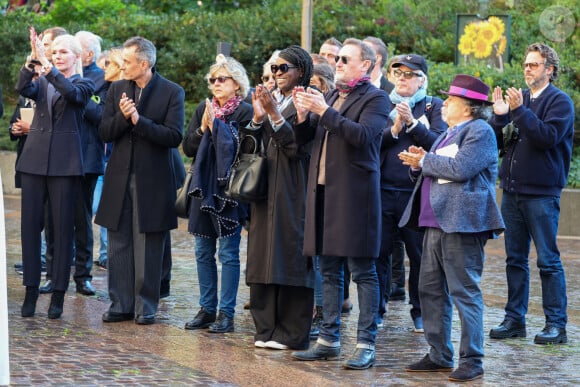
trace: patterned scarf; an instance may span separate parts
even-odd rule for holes
[[[421,101],[426,97],[426,93],[425,89],[421,88],[411,97],[405,97],[401,96],[393,89],[389,96],[390,99],[393,104],[396,105],[402,102],[407,102],[411,110],[413,109],[416,103]],[[397,110],[393,108],[389,115],[390,119],[394,122],[398,114]]]
[[[351,80],[346,83],[339,81],[336,83],[336,87],[339,91],[341,93],[348,94],[353,91],[353,90],[359,86],[370,82],[370,76],[366,75],[360,78]]]
[[[212,101],[212,105],[215,112],[215,117],[224,122],[226,117],[232,114],[238,107],[242,100],[242,96],[235,96],[228,100],[224,105],[225,106],[220,107],[218,101],[214,95]]]

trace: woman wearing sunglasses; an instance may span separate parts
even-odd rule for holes
[[[195,253],[200,291],[200,309],[196,316],[185,325],[185,329],[193,330],[209,328],[209,332],[218,333],[230,332],[234,330],[234,314],[240,273],[239,249],[241,234],[241,226],[247,217],[247,206],[225,197],[223,192],[225,179],[234,160],[238,133],[233,123],[248,122],[252,117],[252,106],[244,100],[249,92],[249,81],[244,67],[234,59],[220,54],[206,76],[213,97],[199,104],[192,118],[182,144],[184,153],[195,159],[189,192],[192,197],[189,219],[188,230],[195,237]],[[221,278],[221,286],[218,306],[218,273],[215,257],[217,241],[220,245],[217,254],[222,265]]]
[[[311,258],[302,255],[304,210],[306,189],[306,177],[310,152],[309,143],[304,142],[292,128],[296,113],[292,98],[292,92],[295,86],[309,86],[313,67],[310,54],[298,46],[291,46],[281,51],[271,70],[276,78],[277,88],[271,93],[265,86],[259,85],[252,97],[254,112],[253,119],[244,130],[246,135],[253,135],[263,144],[268,160],[268,200],[251,204],[246,276],[246,281],[250,288],[250,309],[256,327],[255,346],[260,348],[281,349],[303,349],[308,347],[313,305],[314,272]]]
[[[263,65],[263,73],[261,79],[263,85],[271,92],[276,88],[276,82],[275,77],[271,69],[271,65],[275,64],[279,54],[280,50],[276,50],[272,55],[268,61]]]

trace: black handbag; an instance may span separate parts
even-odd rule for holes
[[[176,214],[178,217],[188,219],[189,217],[189,211],[191,200],[189,193],[189,186],[192,178],[193,160],[189,169],[186,174],[184,182],[181,188],[177,190],[175,205]]]
[[[224,193],[227,197],[243,202],[257,202],[267,199],[267,158],[262,152],[258,151],[257,140],[252,136],[247,136],[244,138],[251,138],[254,142],[254,153],[241,153],[238,146],[238,154],[236,160],[231,169],[227,184]]]

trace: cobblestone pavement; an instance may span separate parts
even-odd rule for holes
[[[77,294],[73,282],[67,293],[63,317],[59,320],[47,320],[49,296],[41,294],[35,318],[20,318],[20,308],[24,295],[21,277],[13,270],[13,264],[20,261],[20,197],[5,197],[6,213],[11,382],[13,386],[119,386],[123,385],[162,386],[202,385],[225,386],[334,386],[382,385],[439,386],[451,385],[445,373],[406,373],[404,366],[419,359],[429,350],[423,336],[412,332],[408,303],[390,302],[384,329],[380,329],[377,341],[377,361],[375,367],[364,371],[343,371],[340,361],[316,362],[300,362],[291,360],[290,352],[253,348],[253,323],[249,312],[240,306],[249,298],[248,288],[241,279],[235,322],[235,332],[221,335],[200,331],[185,331],[182,326],[197,312],[199,295],[193,250],[193,238],[187,233],[185,221],[180,221],[180,229],[172,231],[174,264],[171,296],[162,301],[155,326],[139,326],[131,322],[103,324],[100,317],[108,308],[106,271],[96,267],[93,273],[97,296],[87,297]],[[542,329],[544,322],[541,306],[539,276],[533,259],[531,273],[532,283],[528,321],[528,338],[507,341],[492,341],[487,336],[488,329],[502,321],[506,290],[502,239],[488,242],[483,284],[486,307],[484,321],[486,333],[485,377],[468,385],[480,386],[515,385],[580,385],[580,345],[578,341],[580,321],[580,239],[561,238],[559,242],[567,275],[569,308],[568,345],[540,346],[533,344],[533,336]],[[350,288],[355,306],[350,315],[343,316],[342,335],[342,353],[344,358],[354,351],[358,305],[354,283]],[[456,314],[454,320],[453,342],[457,351],[459,339],[459,321]],[[242,266],[245,266],[245,237],[243,239]]]

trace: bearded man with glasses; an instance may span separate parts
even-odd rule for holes
[[[423,332],[423,326],[418,287],[424,232],[406,227],[398,227],[399,221],[413,191],[414,184],[409,177],[408,168],[399,162],[398,154],[411,146],[421,147],[428,152],[436,138],[447,129],[447,124],[442,120],[441,110],[443,102],[440,98],[427,96],[427,77],[428,67],[425,59],[418,54],[401,55],[398,60],[391,64],[395,81],[395,88],[389,95],[391,103],[388,125],[384,128],[381,149],[381,193],[382,215],[382,235],[381,250],[377,264],[377,272],[379,280],[379,292],[380,296],[378,318],[380,322],[387,309],[388,296],[391,291],[392,267],[393,267],[392,256],[395,242],[399,239],[403,241],[410,262],[409,285],[409,302],[412,306],[410,312],[413,323],[413,331],[419,333]],[[402,278],[396,278],[397,287],[404,287],[404,257],[397,267],[402,266]]]
[[[556,241],[560,209],[559,201],[562,190],[566,185],[571,160],[574,130],[574,106],[570,97],[552,84],[559,72],[559,59],[555,50],[543,43],[533,43],[527,49],[523,69],[525,81],[529,88],[525,90],[510,87],[505,92],[498,86],[493,92],[494,114],[490,122],[496,133],[499,147],[505,152],[499,173],[500,186],[503,190],[501,211],[506,223],[505,241],[508,294],[504,321],[490,331],[490,338],[503,339],[526,336],[525,316],[528,308],[529,292],[529,263],[530,241],[533,240],[537,253],[537,265],[540,271],[545,327],[534,339],[535,344],[553,344],[566,343],[567,303],[565,275]],[[510,122],[517,128],[515,137],[504,138],[503,128]]]

